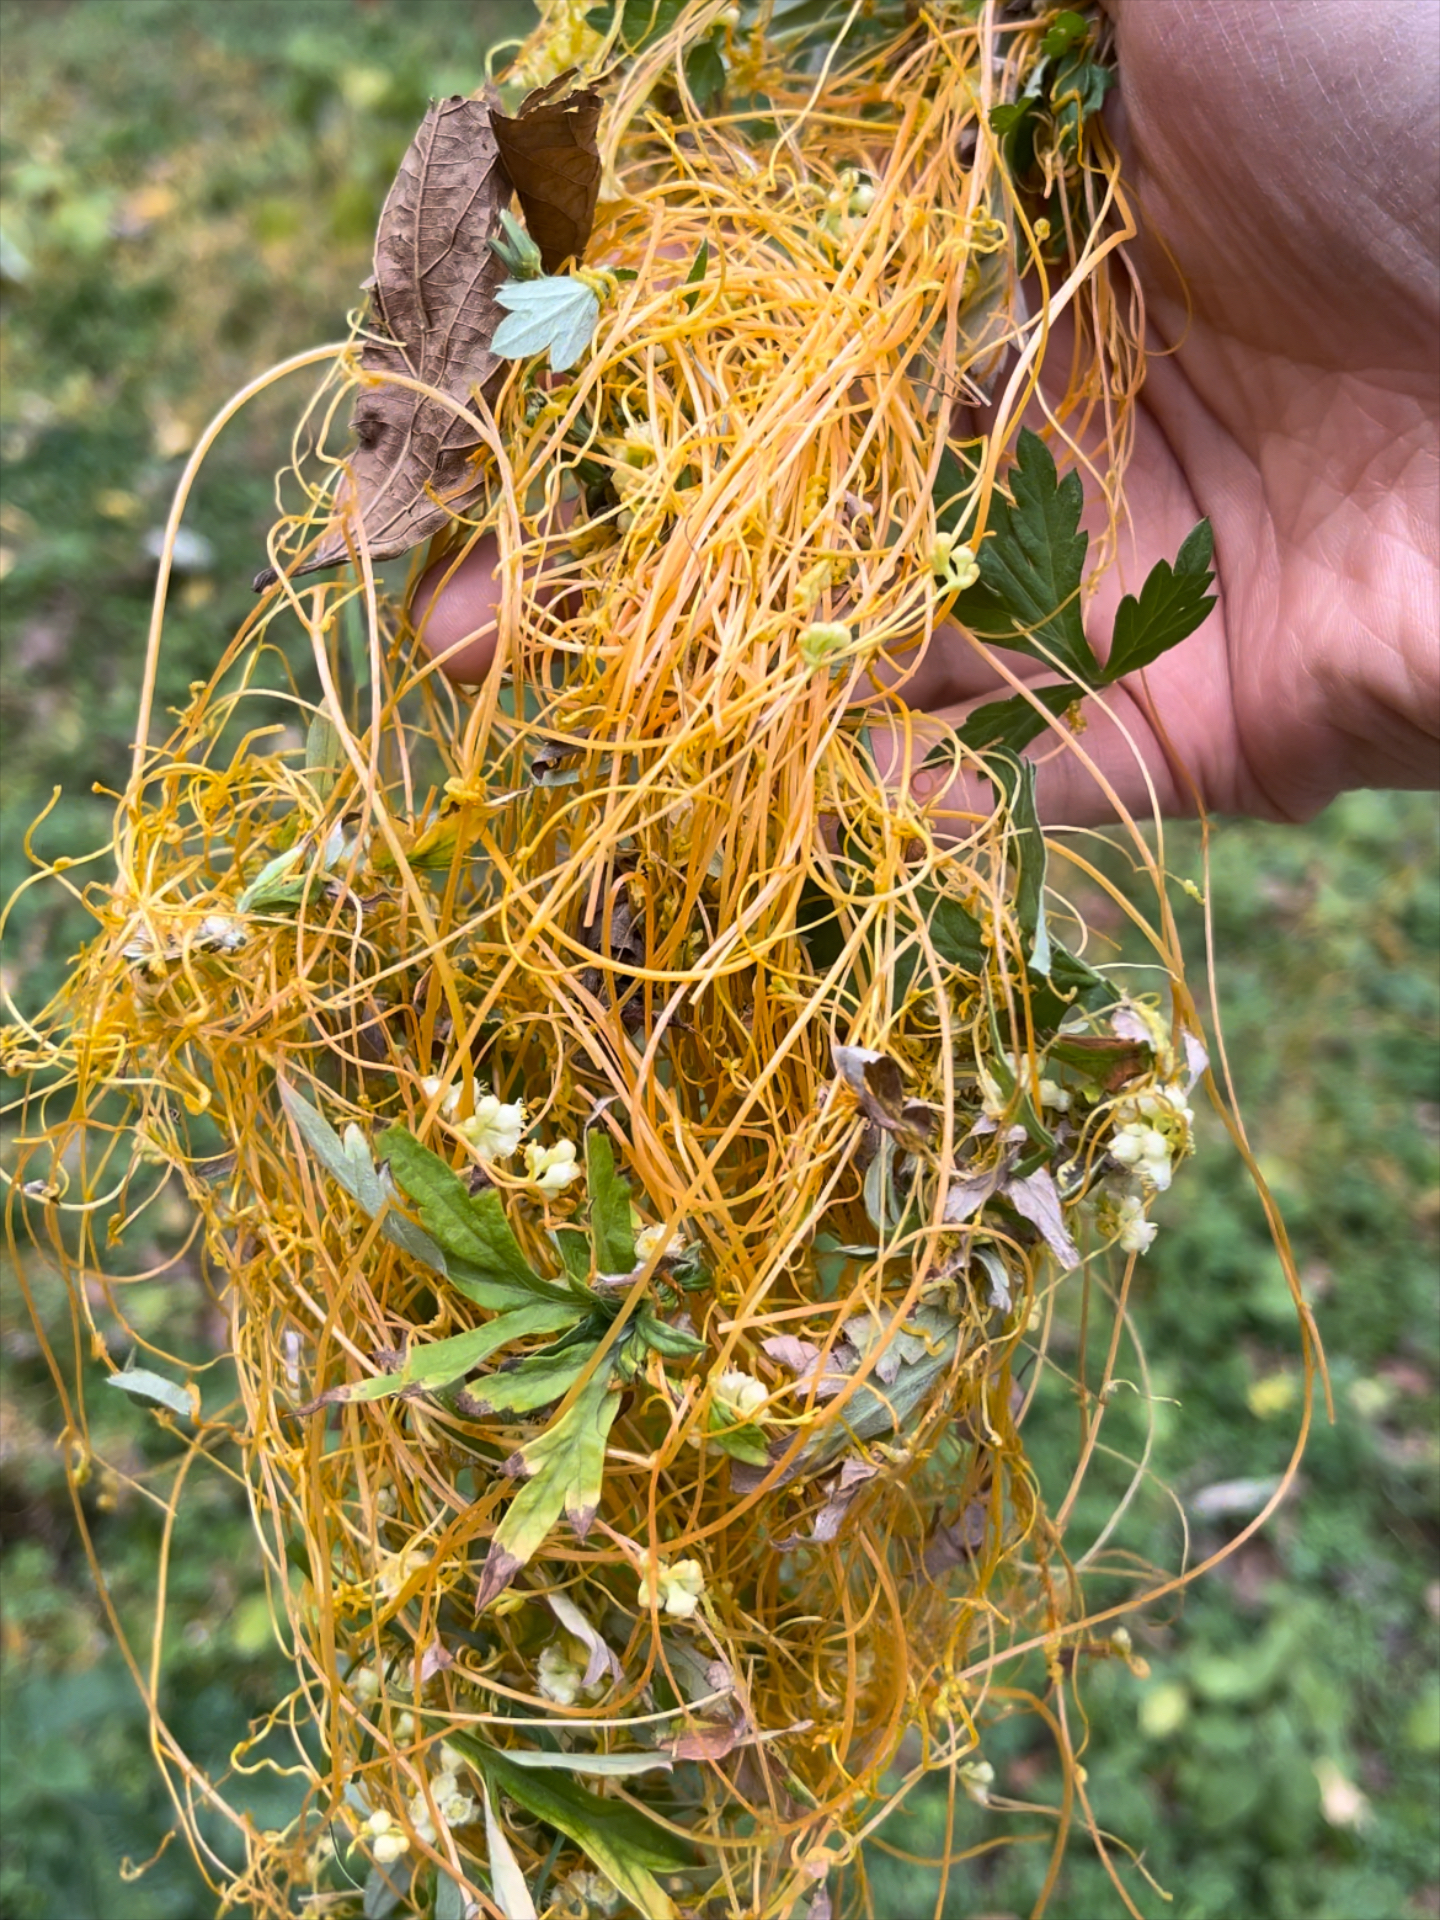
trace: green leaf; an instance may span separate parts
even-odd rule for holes
[[[975,509],[973,494],[984,450],[984,440],[957,443],[947,442],[942,451],[932,492],[938,531],[963,542],[973,525]],[[970,452],[971,447],[978,450],[974,457]]]
[[[337,769],[344,763],[338,729],[328,714],[322,709],[315,711],[307,731],[305,758],[305,770],[318,797],[324,801],[334,788]]]
[[[127,1368],[107,1376],[106,1385],[118,1388],[137,1397],[155,1402],[182,1417],[193,1420],[198,1420],[200,1402],[198,1390],[192,1385],[182,1385],[150,1370],[138,1368]]]
[[[893,1379],[888,1385],[864,1383],[853,1390],[845,1403],[804,1448],[797,1464],[801,1473],[812,1474],[854,1445],[880,1439],[892,1431],[906,1435],[914,1429],[930,1390],[954,1361],[959,1334],[955,1320],[938,1307],[924,1305],[907,1316],[903,1328],[921,1333],[920,1350],[912,1359],[903,1356],[914,1351],[901,1334],[892,1344],[892,1354],[898,1347],[902,1357]]]
[[[1083,41],[1089,32],[1085,18],[1074,11],[1067,10],[1059,13],[1054,17],[1043,38],[1042,45],[1044,53],[1052,59],[1065,53],[1078,41]]]
[[[500,216],[505,238],[490,237],[487,244],[506,268],[511,278],[517,280],[535,279],[543,276],[542,256],[539,248],[519,221],[507,210],[502,210]]]
[[[671,1771],[675,1762],[667,1752],[627,1752],[611,1754],[595,1754],[530,1750],[508,1750],[505,1757],[512,1764],[538,1770],[554,1770],[606,1777],[626,1777],[657,1770]]]
[[[1069,683],[1055,683],[1032,688],[1033,701],[1020,694],[987,704],[973,711],[957,732],[957,737],[965,745],[976,751],[999,747],[1016,754],[1047,728],[1046,713],[1057,716],[1082,697],[1081,690]],[[1034,701],[1038,701],[1043,711],[1037,711]]]
[[[957,900],[948,895],[935,895],[930,889],[918,888],[915,896],[917,905],[926,915],[931,940],[939,957],[959,967],[968,974],[977,975],[983,970],[987,953],[979,920]]]
[[[427,1233],[392,1208],[393,1195],[375,1167],[368,1143],[358,1126],[348,1127],[343,1142],[321,1113],[277,1076],[277,1088],[283,1107],[311,1152],[348,1195],[372,1218],[379,1218],[381,1233],[411,1259],[446,1277],[449,1271],[444,1253]],[[483,1299],[480,1304],[500,1308],[513,1302],[507,1298]]]
[[[532,1770],[516,1764],[513,1754],[502,1753],[458,1729],[446,1737],[479,1769],[491,1788],[501,1790],[528,1813],[562,1833],[583,1850],[605,1878],[649,1920],[674,1920],[675,1907],[653,1876],[654,1872],[679,1871],[694,1864],[690,1849],[625,1802],[602,1797],[561,1774]]]
[[[536,1909],[528,1886],[504,1829],[494,1814],[486,1780],[482,1777],[481,1788],[492,1896],[506,1920],[536,1920]],[[437,1882],[437,1895],[434,1920],[442,1920],[440,1905],[440,1888]],[[455,1920],[464,1920],[465,1904],[462,1896]]]
[[[620,1395],[609,1390],[613,1359],[600,1364],[568,1410],[518,1452],[512,1462],[531,1478],[511,1502],[492,1538],[479,1585],[477,1611],[488,1605],[537,1551],[563,1511],[583,1538],[599,1502],[603,1479],[605,1442],[620,1405]],[[591,1356],[582,1354],[581,1365]]]
[[[1063,57],[1057,65],[1049,87],[1049,102],[1060,144],[1076,151],[1084,122],[1101,109],[1106,93],[1115,80],[1115,73],[1092,60],[1087,48],[1082,47]]]
[[[241,893],[236,904],[236,911],[240,913],[272,911],[297,906],[304,896],[313,878],[309,873],[295,876],[290,872],[311,849],[309,841],[302,839],[269,861]]]
[[[726,69],[721,50],[722,38],[717,32],[686,51],[683,57],[684,80],[698,106],[705,111],[718,101],[725,89]]]
[[[752,1422],[707,1433],[707,1442],[726,1454],[749,1465],[765,1468],[771,1463],[766,1436],[762,1428]]]
[[[636,1264],[629,1183],[616,1174],[612,1142],[604,1125],[592,1126],[585,1137],[586,1169],[591,1237],[597,1271],[614,1276],[630,1273]]]
[[[704,113],[713,106],[726,88],[726,62],[720,52],[723,37],[713,32],[711,37],[684,51],[685,86],[689,86],[697,107]]]
[[[660,38],[673,28],[683,11],[686,0],[622,0],[620,8],[620,37],[629,52],[637,52]],[[613,17],[613,9],[606,21]]]
[[[551,1237],[566,1272],[577,1287],[588,1288],[592,1270],[591,1246],[588,1236],[577,1227],[561,1226],[553,1231]]]
[[[550,1348],[529,1356],[517,1365],[491,1374],[475,1384],[471,1398],[493,1413],[518,1413],[535,1411],[564,1397],[584,1370],[593,1351],[593,1342],[589,1347],[557,1349]]]
[[[581,1305],[543,1302],[506,1312],[487,1324],[446,1339],[412,1347],[400,1369],[325,1392],[304,1411],[323,1405],[374,1402],[413,1386],[432,1392],[459,1379],[496,1351],[512,1342],[536,1334],[553,1332],[574,1324],[585,1312]]]
[[[642,1308],[633,1323],[636,1336],[647,1346],[667,1358],[691,1358],[708,1350],[706,1341],[679,1328],[668,1325],[648,1310]]]
[[[980,638],[1069,670],[1086,687],[1098,684],[1102,673],[1085,637],[1079,595],[1088,536],[1078,530],[1084,489],[1077,472],[1059,480],[1054,460],[1038,435],[1022,428],[1009,482],[1014,498],[1013,506],[997,492],[992,498],[988,534],[976,551],[982,579],[955,599],[953,616]]]
[[[495,290],[495,300],[507,310],[506,317],[495,329],[489,346],[501,358],[522,359],[549,349],[551,371],[562,372],[576,364],[591,341],[599,318],[599,300],[594,290],[581,279],[571,276],[544,276],[535,280],[507,281]]]
[[[1206,592],[1215,577],[1210,569],[1214,541],[1209,520],[1200,521],[1183,543],[1173,567],[1163,559],[1154,565],[1142,586],[1140,596],[1125,595],[1116,613],[1111,650],[1103,676],[1107,684],[1144,668],[1199,627],[1215,604],[1215,596]]]
[[[985,761],[999,790],[1004,794],[1014,841],[1010,856],[1018,870],[1014,906],[1023,939],[1029,942],[1026,958],[1032,971],[1048,979],[1051,967],[1051,946],[1044,900],[1047,853],[1035,803],[1035,763],[998,750]]]
[[[709,255],[709,242],[708,237],[702,241],[695,258],[686,274],[684,285],[692,290],[683,295],[688,310],[692,312],[699,297],[698,286],[703,280],[708,269]]]
[[[1001,103],[991,108],[988,118],[989,126],[1001,139],[1002,152],[1007,170],[1013,179],[1021,179],[1032,170],[1035,162],[1035,139],[1038,125],[1039,101],[1032,97],[1024,97],[1016,101]]]
[[[508,1224],[499,1192],[491,1187],[474,1196],[449,1165],[418,1142],[406,1127],[391,1126],[378,1142],[394,1176],[446,1257],[448,1275],[459,1290],[486,1307],[508,1308],[527,1296],[567,1301],[569,1292],[536,1276]]]
[[[390,1916],[397,1912],[408,1891],[413,1873],[411,1864],[402,1860],[383,1867],[375,1866],[367,1878],[362,1897],[362,1920],[390,1920]]]

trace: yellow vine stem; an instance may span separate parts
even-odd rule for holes
[[[949,622],[955,589],[937,565],[937,488],[948,447],[966,445],[971,547],[985,539],[1027,423],[1102,505],[1093,558],[1114,561],[1144,348],[1125,187],[1100,121],[1036,147],[1050,213],[1010,178],[990,110],[1023,94],[1047,30],[980,0],[917,9],[836,6],[832,45],[792,59],[783,8],[694,4],[637,52],[592,31],[577,0],[550,0],[511,72],[521,88],[576,64],[605,75],[604,187],[589,258],[615,276],[588,355],[562,379],[517,364],[489,407],[445,399],[481,442],[489,491],[399,578],[352,527],[353,566],[316,586],[284,577],[327,526],[342,474],[345,407],[363,382],[354,340],[295,355],[217,413],[185,468],[165,536],[129,783],[116,809],[112,879],[79,890],[98,928],[53,1004],[7,1029],[6,1067],[29,1078],[10,1131],[6,1235],[26,1287],[69,1283],[72,1351],[50,1355],[87,1553],[87,1370],[133,1349],[201,1394],[169,1468],[132,1480],[165,1514],[165,1549],[147,1657],[110,1620],[145,1698],[178,1820],[232,1912],[358,1911],[344,1890],[370,1871],[428,1914],[449,1882],[486,1914],[507,1910],[478,1790],[445,1742],[468,1735],[497,1751],[655,1757],[663,1770],[583,1783],[690,1846],[689,1863],[636,1881],[643,1912],[759,1920],[871,1911],[862,1841],[906,1855],[882,1823],[935,1770],[951,1776],[941,1881],[995,1845],[1050,1844],[1042,1910],[1080,1818],[1130,1913],[1144,1868],[1102,1826],[1083,1781],[1084,1687],[1117,1622],[1173,1594],[1222,1556],[1167,1572],[1124,1547],[1124,1520],[1154,1471],[1115,1440],[1107,1409],[1132,1370],[1151,1399],[1126,1262],[1094,1202],[1129,1101],[1174,1090],[1202,1021],[1186,985],[1158,826],[1127,815],[1074,725],[1051,719],[1042,751],[1073,756],[1116,807],[1109,835],[1050,834],[1045,899],[1055,938],[1105,972],[1109,1011],[1045,1010],[1018,888],[1023,829],[954,731],[910,708],[906,691],[931,648],[973,646],[1015,696],[1034,699],[1008,659]],[[520,1108],[532,1150],[607,1134],[641,1237],[583,1365],[543,1414],[496,1416],[474,1389],[355,1399],[362,1384],[488,1319],[349,1201],[279,1104],[281,1083],[367,1152],[397,1122],[503,1207],[527,1261],[548,1279],[588,1200],[473,1144],[482,1101]],[[245,1861],[232,1871],[197,1823],[228,1800],[181,1752],[159,1710],[165,1576],[194,1468],[243,1476],[293,1686],[232,1759],[303,1782],[301,1810],[277,1833],[228,1812]],[[298,426],[269,554],[280,574],[161,741],[151,738],[172,548],[189,491],[220,430],[272,383],[313,365],[327,369]],[[623,1394],[585,1538],[563,1523],[477,1619],[476,1581],[521,1484],[506,1467],[607,1379]],[[1074,1083],[1063,1212],[1079,1265],[1012,1207],[946,1215],[950,1183],[1065,1110],[1046,1061],[1057,1032],[1125,1051],[1116,1008],[1148,1036],[1118,1079]],[[213,1407],[212,1357],[169,1353],[131,1326],[126,1290],[158,1270],[125,1239],[164,1191],[184,1192],[236,1366],[236,1403]],[[497,578],[493,671],[466,691],[448,681],[411,609],[419,573],[476,559]],[[986,1788],[985,1729],[1022,1710],[1047,1726],[1065,1765],[1061,1805],[1028,1808]],[[594,1861],[505,1790],[490,1805],[520,1875],[560,1914]],[[1042,1382],[1070,1392],[1079,1418],[1069,1486],[1042,1489],[1024,1437]],[[885,1057],[931,1131],[888,1134],[837,1067],[837,1046]],[[1281,1225],[1245,1141],[1227,1071],[1204,1084],[1260,1190],[1302,1318],[1308,1427],[1320,1352]],[[685,51],[719,35],[732,103],[702,115],[686,80]],[[704,1359],[618,1364],[657,1313],[704,1345]],[[1073,1541],[1078,1491],[1100,1462],[1123,1483],[1107,1526]],[[958,1788],[991,1805],[995,1837],[968,1847],[955,1827]],[[736,1379],[749,1396],[750,1471],[723,1444]],[[1140,968],[1085,922],[1087,901],[1145,954]],[[1125,1579],[1124,1602],[1091,1607],[1086,1578]],[[574,1610],[612,1656],[591,1680]],[[669,1279],[681,1243],[702,1278],[683,1297]],[[669,1608],[659,1582],[693,1566],[688,1602]],[[982,1243],[1004,1295],[987,1300],[971,1256]],[[955,778],[920,770],[937,746]],[[979,943],[956,961],[957,920]]]

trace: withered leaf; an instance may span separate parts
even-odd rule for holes
[[[372,379],[356,402],[350,425],[357,443],[338,491],[331,530],[292,577],[343,562],[355,548],[357,518],[373,561],[387,560],[411,549],[475,503],[484,486],[483,446],[474,431],[445,405],[386,382],[386,375],[399,375],[422,381],[468,406],[477,388],[483,395],[505,368],[489,343],[502,314],[494,295],[505,270],[487,243],[501,231],[499,216],[510,192],[486,102],[454,97],[432,104],[402,163],[381,214],[375,247],[369,330],[359,361]],[[268,566],[253,583],[262,592],[277,576]]]
[[[1065,1224],[1062,1205],[1054,1180],[1048,1169],[1042,1167],[1025,1176],[1008,1179],[1004,1188],[1004,1196],[1022,1216],[1036,1226],[1064,1270],[1071,1270],[1081,1263],[1081,1255]]]
[[[520,199],[529,235],[540,248],[544,273],[552,276],[570,259],[582,260],[590,237],[602,168],[596,138],[602,103],[600,95],[589,87],[563,92],[576,73],[573,68],[528,96],[513,118],[492,110],[491,123],[504,167]]]
[[[901,1146],[914,1153],[930,1143],[937,1130],[937,1116],[927,1104],[905,1098],[900,1064],[891,1056],[872,1049],[834,1045],[831,1052],[843,1080],[857,1093],[863,1111],[874,1124],[896,1136]]]

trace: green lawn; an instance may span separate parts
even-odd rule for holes
[[[1306,830],[1228,823],[1217,832],[1212,883],[1227,1041],[1252,1144],[1283,1207],[1329,1357],[1337,1421],[1314,1434],[1298,1488],[1267,1532],[1176,1606],[1132,1627],[1149,1679],[1111,1662],[1087,1681],[1089,1790],[1103,1824],[1137,1847],[1174,1904],[1128,1880],[1146,1920],[1412,1920],[1440,1914],[1440,1693],[1434,1652],[1440,1615],[1437,1254],[1440,1201],[1440,891],[1432,798],[1352,795]],[[431,0],[93,0],[81,5],[4,3],[3,262],[4,676],[0,686],[0,895],[28,873],[22,835],[57,785],[64,791],[38,838],[50,857],[104,843],[110,804],[92,790],[123,780],[154,575],[147,546],[196,431],[230,391],[276,358],[337,334],[364,274],[378,202],[428,95],[476,85],[486,44],[526,22],[523,4]],[[59,1415],[11,1267],[0,1264],[0,1627],[0,1912],[9,1920],[199,1920],[215,1903],[176,1846],[137,1884],[118,1871],[155,1853],[171,1820],[138,1701],[94,1600],[53,1442]],[[1180,1556],[1178,1516],[1209,1488],[1280,1471],[1298,1420],[1299,1347],[1290,1303],[1256,1198],[1214,1120],[1157,1217],[1138,1302],[1156,1399],[1155,1480],[1128,1515],[1125,1544],[1173,1567]],[[198,1486],[173,1568],[163,1703],[194,1754],[214,1769],[282,1686],[243,1507],[218,1475]],[[187,520],[197,539],[175,606],[159,703],[180,704],[247,609],[295,394],[281,391],[223,440]],[[89,923],[53,886],[24,896],[5,943],[4,986],[31,1010],[55,987]],[[88,1516],[122,1611],[139,1620],[154,1581],[160,1526],[152,1510],[95,1477]],[[1044,1872],[1045,1848],[1032,1842],[955,1869],[943,1913],[954,1920],[1027,1913]],[[1031,1723],[1017,1721],[986,1738],[999,1792],[1054,1801],[1058,1782]],[[162,1465],[174,1443],[124,1395],[97,1395],[100,1440],[134,1465]],[[194,1273],[183,1270],[137,1304],[202,1350],[217,1346],[216,1318]],[[1119,1909],[1087,1842],[1076,1841],[1050,1910],[1060,1920],[1097,1920]],[[936,1911],[933,1883],[874,1849],[868,1866],[879,1920],[922,1920]],[[1074,1401],[1047,1390],[1026,1438],[1053,1485],[1073,1438]],[[944,1847],[944,1795],[917,1794],[881,1837],[912,1855]],[[1102,1462],[1076,1510],[1077,1544],[1100,1525],[1124,1479]],[[1004,1822],[960,1800],[953,1848],[1040,1823]],[[68,1342],[68,1312],[55,1280],[30,1269],[53,1339]],[[245,1788],[261,1823],[282,1819],[288,1788],[263,1776]],[[1112,1414],[1117,1447],[1137,1441],[1142,1406],[1122,1391]],[[1199,878],[1197,834],[1182,829],[1168,849],[1172,872]],[[1191,1556],[1203,1557],[1239,1522],[1198,1519]]]

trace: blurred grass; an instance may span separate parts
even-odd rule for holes
[[[1315,1434],[1299,1490],[1267,1531],[1170,1613],[1131,1628],[1152,1673],[1138,1682],[1116,1661],[1088,1679],[1089,1783],[1102,1821],[1137,1845],[1175,1903],[1137,1893],[1142,1911],[1188,1920],[1414,1920],[1440,1915],[1440,1693],[1433,1660],[1440,1607],[1436,1267],[1440,1198],[1440,916],[1433,799],[1355,794],[1306,830],[1228,824],[1217,836],[1213,890],[1227,1039],[1252,1140],[1289,1223],[1332,1366],[1338,1420]],[[0,2],[8,81],[0,160],[4,645],[0,698],[0,895],[24,879],[23,832],[59,784],[40,842],[49,856],[103,845],[111,804],[91,789],[123,781],[154,575],[147,546],[193,438],[229,392],[277,358],[337,334],[364,278],[378,204],[429,94],[474,87],[486,45],[525,26],[525,6],[487,0],[94,0],[78,5]],[[136,1697],[92,1595],[53,1441],[60,1415],[10,1269],[0,1266],[0,1912],[9,1920],[191,1920],[215,1904],[176,1847],[134,1885],[118,1872],[157,1849],[171,1820]],[[1140,1314],[1158,1402],[1155,1477],[1127,1518],[1124,1543],[1172,1566],[1180,1553],[1176,1496],[1280,1471],[1296,1424],[1299,1380],[1293,1316],[1257,1202],[1215,1122],[1158,1215],[1163,1231],[1141,1267]],[[212,1769],[287,1681],[269,1637],[244,1505],[219,1477],[197,1483],[173,1571],[163,1700],[183,1741]],[[160,706],[179,704],[247,610],[295,395],[281,392],[221,440],[186,523],[198,538],[170,622]],[[25,896],[6,942],[5,988],[31,1010],[57,986],[88,920],[53,886]],[[97,1479],[86,1506],[122,1615],[140,1621],[154,1582],[160,1525],[149,1505]],[[988,1856],[956,1870],[944,1920],[1027,1913],[1044,1873],[1043,1844]],[[154,1285],[144,1307],[199,1353],[219,1354],[222,1325],[193,1265]],[[1000,1793],[1054,1803],[1059,1781],[1032,1726],[1015,1721],[986,1739]],[[94,1394],[101,1448],[160,1473],[176,1444],[126,1396]],[[879,1920],[929,1920],[934,1877],[871,1848],[869,1866]],[[1075,1845],[1050,1911],[1060,1920],[1100,1920],[1116,1902],[1085,1843]],[[1027,1436],[1046,1484],[1061,1491],[1075,1403],[1047,1386]],[[944,1847],[944,1794],[918,1794],[881,1837],[912,1855]],[[1126,1475],[1102,1461],[1075,1510],[1077,1544],[1101,1525]],[[68,1352],[69,1315],[55,1282],[32,1270],[52,1339]],[[1123,1448],[1141,1435],[1139,1402],[1121,1392],[1106,1437]],[[996,1822],[960,1799],[952,1849],[977,1843]],[[1197,835],[1182,829],[1169,842],[1172,870],[1199,878]],[[261,1824],[283,1819],[284,1783],[249,1785]],[[1196,1558],[1239,1524],[1196,1523]]]

